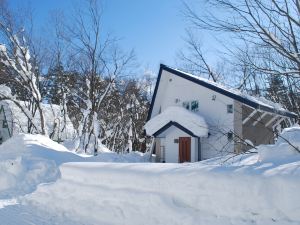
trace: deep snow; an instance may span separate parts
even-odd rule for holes
[[[257,147],[258,154],[247,154],[235,157],[230,156],[217,158],[195,163],[176,164],[126,163],[110,163],[98,161],[114,160],[132,162],[145,161],[148,157],[136,154],[125,157],[110,153],[95,157],[83,157],[70,152],[63,146],[55,143],[45,137],[33,135],[22,135],[16,137],[6,144],[0,147],[1,163],[0,218],[6,224],[140,224],[202,224],[219,225],[240,224],[249,225],[300,224],[300,154],[283,139],[287,140],[300,149],[300,127],[285,129],[275,145],[264,145]],[[17,186],[27,187],[20,190]],[[7,187],[3,189],[6,181]]]
[[[90,156],[77,154],[68,150],[66,147],[57,143],[42,135],[19,134],[0,145],[0,198],[8,198],[19,195],[30,193],[35,190],[38,184],[53,182],[57,180],[60,176],[59,166],[64,163],[69,162],[140,162],[145,161],[150,157],[134,152],[130,154],[121,155],[111,152],[102,153],[97,156]]]

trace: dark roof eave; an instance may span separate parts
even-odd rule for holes
[[[193,133],[193,132],[176,122],[172,121],[171,121],[169,122],[153,134],[154,137],[156,137],[163,132],[172,126],[174,126],[188,134],[192,136],[193,137],[199,137]]]

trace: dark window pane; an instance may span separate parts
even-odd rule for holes
[[[199,105],[198,101],[194,100],[196,101],[192,101],[191,104],[191,110],[194,111],[198,111]]]
[[[227,105],[227,113],[233,113],[233,105],[231,104],[229,105]]]

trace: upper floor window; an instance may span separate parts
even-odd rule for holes
[[[190,110],[190,102],[186,101],[184,102],[182,103],[184,104],[182,104],[184,108],[187,108],[185,109]]]
[[[193,101],[184,101],[182,104],[182,106],[188,110],[190,110],[194,112],[197,112],[199,109],[199,101],[195,100],[191,100]]]
[[[234,105],[231,104],[227,105],[227,113],[233,113],[233,106]]]
[[[198,101],[194,100],[195,101],[191,101],[191,111],[195,111],[194,112],[198,111],[199,107],[199,105]]]

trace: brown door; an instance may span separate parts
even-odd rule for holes
[[[191,160],[191,138],[189,137],[179,137],[179,162],[181,163],[186,162],[190,162]]]

